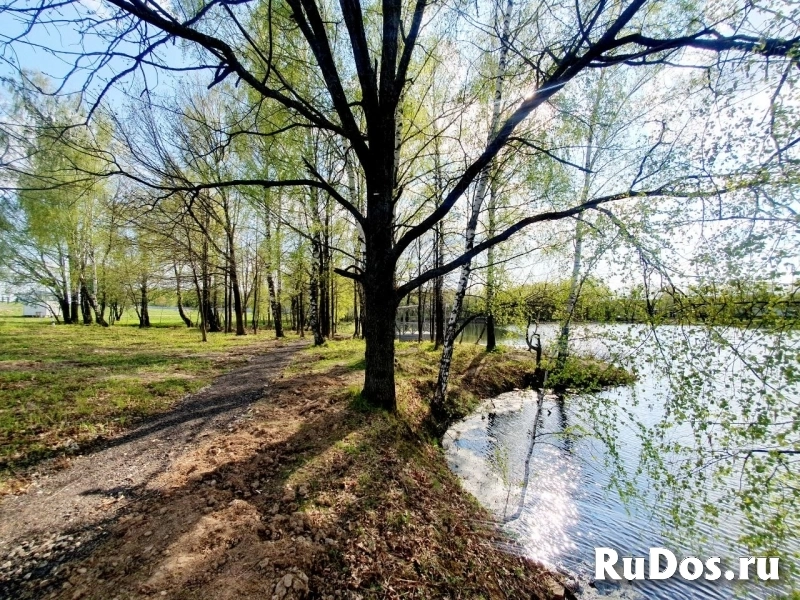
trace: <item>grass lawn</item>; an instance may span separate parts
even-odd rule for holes
[[[245,360],[247,355],[264,347],[273,339],[271,330],[255,336],[238,337],[228,334],[210,334],[208,343],[202,345],[198,330],[180,326],[176,310],[152,311],[151,318],[155,326],[143,331],[134,325],[119,324],[109,328],[78,325],[53,325],[50,319],[22,318],[20,304],[0,304],[0,485],[14,469],[35,463],[43,458],[77,450],[82,444],[103,436],[112,435],[142,418],[168,409],[175,401],[207,384],[213,377]]]

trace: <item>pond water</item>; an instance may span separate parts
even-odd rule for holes
[[[765,598],[778,590],[752,582],[738,582],[673,579],[662,581],[611,582],[594,580],[595,547],[611,547],[622,556],[647,556],[651,547],[667,547],[677,556],[722,557],[722,572],[729,568],[738,571],[738,557],[751,555],[737,543],[744,527],[735,514],[713,523],[701,518],[689,529],[675,527],[668,506],[658,500],[655,481],[646,472],[640,472],[643,433],[664,421],[666,407],[671,405],[669,375],[694,369],[705,374],[698,383],[699,395],[721,394],[730,399],[750,392],[748,368],[737,352],[744,347],[755,353],[765,348],[763,339],[741,337],[735,347],[703,346],[709,343],[698,331],[666,327],[649,333],[645,327],[589,326],[575,330],[576,349],[610,357],[639,372],[636,385],[606,390],[594,395],[544,396],[540,404],[536,391],[520,390],[487,401],[478,411],[450,428],[443,441],[449,464],[461,478],[464,486],[497,516],[525,554],[552,567],[566,570],[581,584],[581,597],[654,598]],[[685,348],[687,339],[705,357],[703,364],[670,349]],[[691,436],[691,429],[676,422],[667,437],[676,441]],[[544,341],[556,338],[555,326],[540,328]],[[503,342],[524,345],[524,339],[510,331]],[[690,506],[698,489],[678,490]],[[707,490],[711,499],[724,497],[724,490]],[[676,460],[673,466],[678,475],[687,466]],[[677,363],[681,360],[695,361],[691,366]],[[735,485],[738,480],[732,474],[730,484]],[[789,584],[785,580],[779,584],[785,590]]]

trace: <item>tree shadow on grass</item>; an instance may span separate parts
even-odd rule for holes
[[[212,384],[197,392],[184,397],[168,410],[160,414],[143,416],[130,415],[131,427],[126,433],[110,438],[100,437],[70,449],[60,448],[48,448],[28,452],[24,458],[9,462],[0,460],[0,469],[28,469],[50,458],[79,454],[88,455],[119,446],[128,446],[156,435],[166,435],[170,440],[185,441],[190,439],[205,427],[232,419],[248,406],[263,396],[268,383],[260,369],[266,369],[264,361],[274,361],[277,355],[285,353],[287,357],[271,368],[271,374],[276,375],[288,362],[289,356],[296,350],[294,346],[285,346],[270,350],[244,366],[216,378]],[[154,354],[151,360],[131,360],[131,368],[152,364],[169,364],[171,359],[162,355],[157,361]]]
[[[303,375],[280,381],[277,392],[266,403],[266,411],[281,411],[288,407],[293,418],[302,422],[294,432],[290,429],[262,434],[250,419],[239,431],[220,435],[218,443],[213,442],[197,460],[198,465],[177,466],[188,473],[174,475],[182,482],[175,486],[162,482],[156,485],[157,475],[136,486],[105,486],[100,483],[82,494],[116,498],[121,494],[130,501],[121,518],[114,517],[63,533],[82,543],[77,550],[70,542],[48,550],[50,555],[41,560],[32,557],[20,573],[0,573],[0,589],[11,598],[38,598],[62,589],[65,581],[74,594],[80,585],[74,583],[77,571],[69,566],[84,560],[96,561],[96,568],[91,572],[108,580],[109,586],[86,585],[88,597],[113,598],[119,590],[115,581],[121,578],[129,584],[128,592],[133,595],[148,584],[137,570],[177,542],[180,547],[174,551],[183,557],[178,565],[186,577],[177,577],[168,558],[162,561],[170,580],[181,579],[181,586],[200,581],[196,567],[205,572],[209,558],[231,549],[230,538],[220,544],[202,543],[200,554],[196,556],[195,537],[204,535],[218,526],[228,527],[230,522],[246,522],[245,530],[253,525],[254,542],[263,543],[264,532],[260,515],[269,515],[276,501],[281,507],[281,515],[297,509],[307,500],[299,496],[283,503],[286,482],[297,470],[358,427],[365,417],[345,411],[343,399],[333,405],[327,397],[308,400],[306,391],[323,388],[313,380],[330,377],[330,373],[316,377]],[[235,444],[240,436],[245,442],[245,460],[228,460],[214,467],[221,444]],[[294,393],[302,387],[303,396]],[[190,563],[195,566],[190,569],[183,568]]]
[[[433,446],[419,437],[396,417],[380,411],[364,413],[352,410],[347,385],[354,380],[348,365],[317,374],[301,374],[277,381],[266,399],[253,408],[259,412],[238,424],[236,430],[200,442],[191,455],[175,463],[167,473],[130,490],[100,485],[86,493],[112,497],[120,492],[134,498],[121,515],[96,524],[84,535],[79,551],[68,547],[23,572],[0,581],[0,587],[20,599],[45,597],[98,599],[155,597],[186,598],[269,598],[288,587],[285,598],[483,597],[490,598],[531,597],[533,566],[497,549],[504,541],[489,524],[473,517],[484,514],[465,496]]]

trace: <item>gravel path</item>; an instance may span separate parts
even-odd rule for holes
[[[196,440],[230,428],[244,415],[249,405],[265,395],[271,382],[289,363],[292,357],[307,342],[299,341],[276,346],[250,359],[247,365],[217,378],[211,385],[185,398],[170,411],[109,442],[102,450],[74,458],[69,468],[36,478],[25,494],[7,497],[0,501],[0,599],[32,597],[29,581],[45,580],[58,564],[84,556],[105,537],[107,525],[133,500],[156,491],[150,483],[193,446]]]

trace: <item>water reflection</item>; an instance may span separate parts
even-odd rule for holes
[[[635,387],[610,390],[592,397],[539,397],[532,391],[511,392],[494,399],[479,411],[453,427],[443,441],[451,468],[461,476],[464,486],[493,511],[529,556],[551,566],[565,568],[581,577],[585,597],[600,596],[667,599],[680,598],[765,598],[771,593],[753,582],[742,584],[700,579],[692,582],[677,578],[666,581],[624,583],[598,582],[589,587],[594,571],[594,548],[604,546],[616,549],[621,556],[646,556],[650,547],[669,547],[677,556],[722,556],[723,567],[736,565],[735,559],[748,554],[736,544],[742,529],[735,518],[715,525],[699,522],[693,539],[676,538],[668,526],[671,518],[665,507],[656,504],[651,481],[639,471],[641,446],[636,428],[653,426],[665,417],[659,401],[665,384],[652,369],[643,366]],[[597,423],[599,405],[604,405],[614,422]],[[610,439],[604,441],[594,435],[600,427],[608,432]],[[687,433],[677,427],[673,437],[678,440]]]

